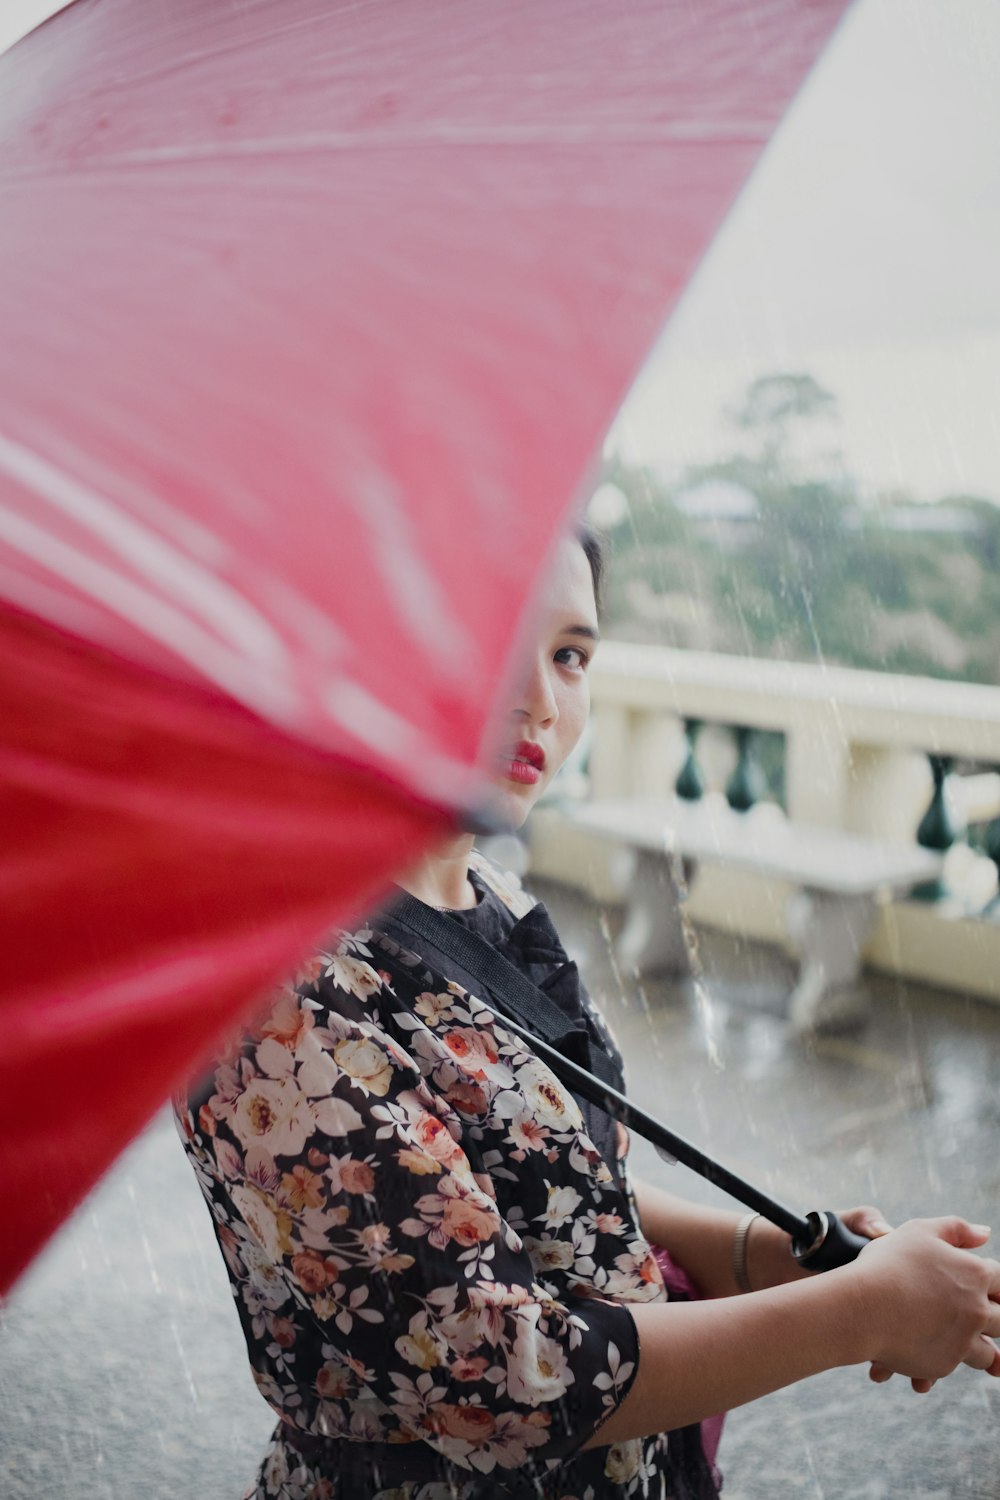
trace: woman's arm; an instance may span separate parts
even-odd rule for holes
[[[956,1219],[913,1222],[870,1244],[853,1265],[730,1301],[639,1305],[631,1308],[640,1341],[640,1366],[627,1396],[586,1446],[601,1446],[689,1424],[835,1366],[871,1361],[919,1380],[941,1378],[962,1361],[1000,1376],[1000,1353],[987,1336],[1000,1336],[1000,1265],[967,1253],[985,1242],[989,1232]]]
[[[733,1275],[733,1244],[740,1213],[707,1207],[690,1202],[642,1180],[633,1182],[641,1231],[650,1244],[664,1247],[707,1297],[726,1297],[738,1291]],[[754,1231],[761,1226],[755,1225],[748,1240],[748,1254],[758,1248],[759,1238]]]
[[[695,1204],[648,1182],[636,1180],[633,1184],[642,1233],[651,1244],[664,1246],[707,1297],[728,1297],[741,1291],[735,1283],[733,1257],[736,1229],[742,1214]],[[761,1217],[753,1222],[746,1240],[746,1268],[749,1285],[756,1291],[809,1277],[791,1256],[789,1235]],[[890,1231],[878,1208],[867,1205],[839,1214],[849,1229],[872,1239]]]

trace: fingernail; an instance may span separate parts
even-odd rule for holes
[[[988,1237],[992,1234],[992,1230],[990,1226],[979,1224],[973,1224],[971,1227],[975,1233]]]
[[[869,1221],[869,1227],[873,1235],[880,1235],[891,1233],[891,1226],[883,1219],[880,1218]]]

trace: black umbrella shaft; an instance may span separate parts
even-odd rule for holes
[[[807,1219],[748,1183],[635,1105],[623,1095],[513,1021],[507,1014],[498,1012],[487,1006],[504,1027],[522,1037],[568,1087],[629,1128],[634,1129],[646,1139],[786,1232],[797,1242],[808,1245],[816,1232]]]

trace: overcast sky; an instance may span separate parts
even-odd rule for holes
[[[872,489],[902,485],[926,500],[961,489],[1000,499],[1000,61],[1000,0],[858,0],[793,107],[697,275],[613,433],[612,442],[669,470],[725,450],[729,441],[718,415],[754,375],[773,370],[809,370],[838,396],[843,420],[835,438],[851,466]],[[60,6],[57,0],[0,0],[0,49]]]
[[[63,7],[67,0],[3,0],[0,10],[0,51],[4,50],[47,17]]]
[[[716,415],[757,374],[772,370],[808,370],[839,397],[843,417],[839,438],[850,465],[872,488],[901,485],[928,500],[962,488],[1000,498],[1000,0],[857,0],[780,129],[706,259],[649,363],[613,437],[628,451],[670,468],[730,446]]]

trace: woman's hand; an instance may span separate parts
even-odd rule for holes
[[[788,1234],[763,1218],[754,1221],[749,1234],[747,1263],[750,1284],[755,1291],[799,1280],[814,1274],[802,1268],[792,1255]],[[873,1239],[889,1233],[891,1228],[881,1211],[872,1205],[864,1205],[844,1211],[837,1210],[837,1216],[847,1228],[869,1239]]]
[[[891,1231],[891,1227],[879,1210],[870,1205],[866,1205],[845,1211],[838,1211],[838,1216],[847,1228],[869,1239],[879,1238]],[[893,1371],[877,1361],[869,1366],[869,1378],[876,1383],[883,1383],[892,1378]],[[936,1382],[934,1380],[913,1378],[911,1382],[914,1391],[920,1394],[927,1394]]]
[[[757,1258],[750,1260],[751,1284],[757,1289],[799,1279],[812,1274],[802,1269],[790,1254],[788,1237],[774,1226],[762,1220],[755,1223],[751,1232],[751,1247]],[[880,1210],[872,1205],[863,1205],[836,1213],[847,1228],[871,1240],[879,1239],[893,1231]],[[869,1366],[869,1378],[876,1383],[884,1383],[893,1377],[894,1369],[876,1359]],[[934,1387],[937,1378],[912,1376],[910,1385],[917,1394],[926,1394]],[[981,1352],[978,1348],[973,1352],[979,1360],[977,1368],[983,1368]],[[963,1358],[963,1362],[972,1364],[972,1359]],[[984,1239],[977,1239],[975,1245],[984,1243]],[[753,1247],[754,1237],[758,1244]],[[990,1373],[1000,1373],[999,1369]]]
[[[892,1231],[880,1210],[868,1205],[845,1211],[838,1211],[838,1216],[846,1226],[855,1232],[869,1239],[876,1239]],[[894,1372],[876,1360],[869,1367],[869,1378],[876,1383],[883,1383],[891,1379]],[[917,1394],[927,1394],[936,1383],[936,1379],[924,1378],[911,1378],[911,1386]]]
[[[852,1269],[861,1281],[872,1314],[872,1379],[883,1380],[898,1372],[909,1376],[916,1391],[923,1392],[962,1363],[1000,1377],[1000,1352],[993,1340],[1000,1335],[1000,1262],[969,1253],[987,1242],[990,1230],[956,1218],[911,1221],[891,1233],[877,1237],[862,1253]]]
[[[847,1228],[868,1239],[875,1239],[891,1232],[891,1227],[880,1210],[869,1204],[843,1211],[837,1210],[837,1216]]]

